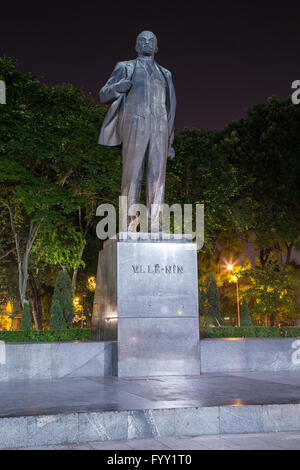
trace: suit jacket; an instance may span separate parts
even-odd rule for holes
[[[115,86],[120,80],[125,79],[131,80],[134,72],[137,58],[134,60],[119,62],[114,69],[111,76],[99,93],[100,101],[103,104],[109,104],[109,108],[102,125],[98,141],[99,144],[109,146],[115,146],[122,143],[122,126],[124,110],[124,106],[126,98],[126,93],[120,93],[116,91]],[[171,72],[156,63],[166,81],[167,87],[167,104],[169,140],[169,147],[171,147],[174,137],[174,123],[176,104],[176,99],[175,92],[172,80]]]

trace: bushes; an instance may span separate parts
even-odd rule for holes
[[[54,341],[89,341],[91,337],[91,330],[86,328],[82,329],[78,328],[72,328],[74,329],[54,330],[24,330],[0,331],[0,341],[9,342],[23,342]]]
[[[284,327],[280,328],[274,327],[247,326],[238,327],[227,326],[223,327],[207,327],[201,328],[201,335],[205,338],[239,338],[260,337],[264,338],[289,337],[300,337],[300,327]]]

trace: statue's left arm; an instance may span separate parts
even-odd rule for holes
[[[169,72],[168,80],[169,102],[168,119],[169,141],[168,157],[169,159],[173,159],[175,155],[175,152],[172,146],[174,138],[174,124],[176,108],[176,98],[174,86],[173,84],[171,72]]]

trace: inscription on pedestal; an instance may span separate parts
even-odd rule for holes
[[[166,266],[168,265],[162,266],[158,264],[154,264],[156,265],[135,265],[137,266],[132,265],[132,267],[134,274],[156,274],[163,273],[163,272],[167,274],[183,274],[184,270],[183,266],[174,265]]]

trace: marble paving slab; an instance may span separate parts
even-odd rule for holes
[[[267,374],[258,378],[257,374],[229,375],[206,374],[199,376],[176,376],[140,378],[101,377],[97,378],[64,378],[56,380],[49,380],[10,382],[0,383],[0,448],[52,445],[67,443],[76,443],[161,437],[228,434],[300,431],[300,381],[298,376],[288,373],[284,374],[272,372],[269,379]]]

